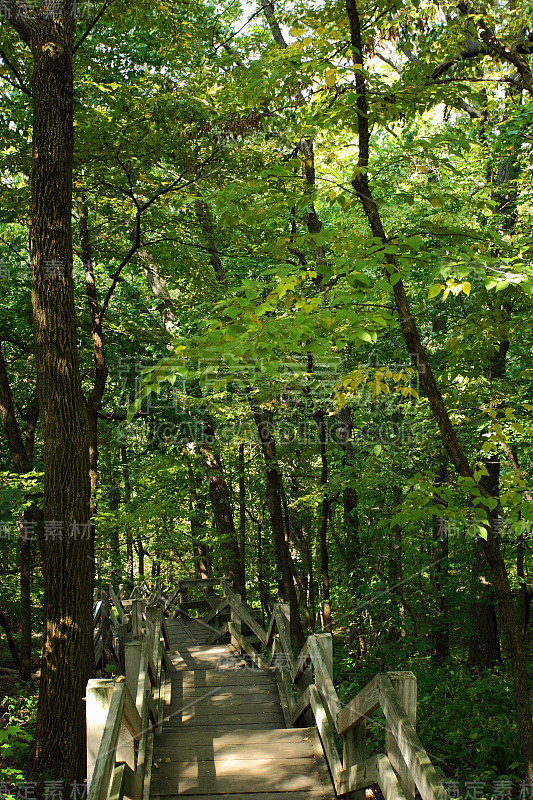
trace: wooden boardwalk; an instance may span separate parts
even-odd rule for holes
[[[212,629],[198,620],[167,620],[170,648],[168,655],[173,665],[171,700],[165,711],[163,731],[155,737],[150,797],[155,800],[185,795],[190,800],[205,800],[210,795],[222,795],[231,800],[333,800],[335,795],[318,736],[314,728],[286,728],[274,675],[271,670],[253,668],[227,644],[207,645]]]

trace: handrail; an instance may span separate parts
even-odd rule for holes
[[[161,731],[165,706],[170,700],[170,662],[166,653],[168,638],[166,631],[162,604],[149,605],[148,601],[154,595],[143,587],[134,589],[129,600],[121,600],[108,584],[101,587],[100,607],[95,614],[95,621],[99,613],[100,626],[95,632],[95,655],[103,666],[105,657],[110,654],[121,666],[122,675],[116,678],[94,679],[88,681],[86,694],[87,754],[87,800],[120,800],[124,797],[139,800],[149,800],[154,732]]]
[[[231,645],[241,654],[243,650],[256,665],[274,669],[287,726],[316,724],[336,792],[340,796],[354,793],[355,800],[364,800],[364,790],[378,783],[386,800],[414,800],[416,787],[423,800],[446,800],[447,793],[416,733],[416,676],[411,672],[387,672],[378,674],[343,708],[335,689],[333,679],[333,651],[331,634],[315,634],[308,637],[298,656],[294,657],[290,637],[290,611],[287,603],[276,603],[266,631],[253,617],[251,611],[225,579],[220,579],[223,596],[205,619],[215,628],[210,643],[229,633]],[[366,757],[366,721],[379,707],[383,710],[385,718],[385,753]],[[242,632],[243,623],[259,640],[259,650]],[[229,609],[229,619],[223,619]],[[338,753],[342,743],[342,758]]]

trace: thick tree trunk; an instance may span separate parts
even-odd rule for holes
[[[44,476],[44,520],[54,523],[58,538],[41,537],[44,587],[44,635],[33,771],[39,775],[46,773],[69,780],[84,778],[86,769],[85,708],[83,701],[87,680],[94,671],[92,632],[92,574],[90,539],[88,532],[90,490],[86,404],[81,390],[72,273],[72,248],[71,225],[72,202],[73,104],[72,38],[74,20],[70,4],[65,2],[59,14],[49,15],[45,7],[35,23],[29,22],[29,38],[34,64],[32,80],[33,108],[33,155],[31,179],[32,204],[31,225],[32,298],[38,399],[42,423]]]
[[[470,630],[468,660],[468,666],[473,669],[485,669],[494,667],[500,659],[500,651],[496,612],[493,601],[493,593],[487,576],[488,568],[480,538],[474,543],[474,558],[471,575],[471,589],[472,595],[470,611]]]

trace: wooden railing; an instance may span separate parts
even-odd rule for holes
[[[203,621],[214,627],[211,643],[228,634],[232,645],[239,653],[244,652],[257,666],[273,668],[278,686],[287,727],[316,725],[336,793],[340,796],[351,795],[354,800],[364,800],[366,788],[378,783],[386,800],[414,800],[416,788],[423,800],[446,800],[447,794],[416,732],[416,676],[411,672],[381,672],[343,708],[333,682],[333,650],[331,634],[316,634],[308,637],[299,655],[295,658],[291,647],[289,605],[284,603],[276,603],[267,631],[262,627],[225,579],[220,580],[223,596],[216,599],[216,605]],[[367,756],[366,720],[379,708],[383,709],[385,720],[385,753]]]
[[[152,592],[148,598],[141,596],[147,592],[136,587],[129,600],[121,600],[109,584],[101,588],[94,615],[95,644],[95,658],[100,666],[110,663],[123,673],[118,677],[88,680],[86,695],[87,753],[87,786],[88,800],[121,800],[126,797],[136,800],[149,799],[154,732],[161,731],[165,706],[170,702],[170,662],[167,656],[168,642],[161,600],[158,604],[149,604],[149,600],[155,600]]]

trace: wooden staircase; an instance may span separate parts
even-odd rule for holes
[[[208,645],[213,629],[197,621],[183,619],[166,622],[170,647],[168,655],[174,669],[171,673],[171,701],[165,710],[162,734],[155,739],[151,792],[153,800],[184,795],[200,800],[210,795],[223,795],[232,800],[322,800],[335,797],[317,734],[307,728],[286,729],[273,670],[252,666],[229,645]]]
[[[109,663],[120,672],[119,677],[90,680],[87,686],[87,800],[164,800],[182,796],[198,800],[306,800],[365,800],[366,789],[378,785],[385,800],[448,800],[446,792],[416,732],[416,676],[411,672],[380,672],[344,706],[340,701],[334,685],[332,635],[312,633],[297,656],[292,650],[288,605],[277,602],[266,630],[225,579],[182,580],[170,594],[163,594],[160,585],[135,587],[128,600],[108,586],[102,586],[95,600],[94,635],[96,663],[103,672]],[[380,708],[384,716],[385,752],[369,754],[365,723]],[[189,600],[189,588],[205,592],[205,600]],[[205,618],[189,618],[190,609],[206,611]],[[212,595],[213,586],[221,587],[223,595]]]

